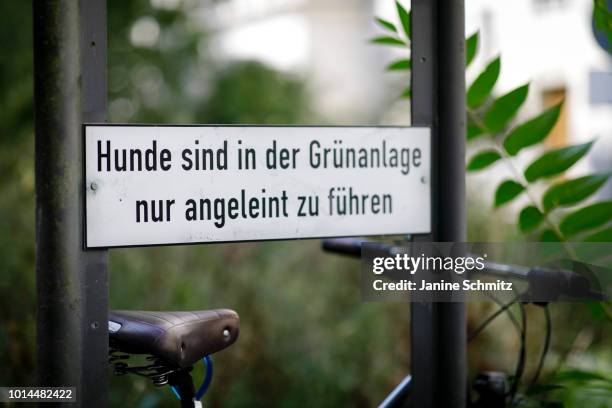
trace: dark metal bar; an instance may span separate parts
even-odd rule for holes
[[[85,370],[82,374],[83,386],[81,396],[92,407],[108,407],[107,397],[108,345],[108,275],[107,268],[109,251],[102,249],[82,251],[83,262],[82,277],[83,312],[81,323],[83,339],[81,357],[84,363]],[[106,0],[80,0],[80,29],[82,77],[81,90],[82,122],[105,122],[107,106],[107,17]],[[84,221],[83,207],[80,207],[79,220],[81,227],[81,236],[84,237],[83,225]],[[82,156],[79,163],[83,161]]]
[[[412,0],[412,125],[426,125],[432,127],[432,235],[421,239],[441,242],[462,242],[466,240],[465,179],[465,97],[464,0]],[[412,406],[425,407],[460,407],[466,404],[467,371],[466,366],[466,322],[465,305],[461,303],[411,303],[411,349],[413,385]]]
[[[80,321],[82,309],[81,282],[80,232],[78,216],[80,209],[80,169],[75,158],[79,157],[80,112],[78,3],[69,1],[33,1],[34,35],[35,147],[36,203],[36,264],[37,286],[37,364],[39,386],[76,386],[78,396],[81,390],[80,374],[82,370]]]
[[[432,134],[432,230],[436,226],[437,217],[436,213],[437,165],[437,124],[435,100],[437,100],[435,52],[435,40],[434,23],[435,1],[421,0],[412,0],[411,5],[411,18],[412,40],[411,44],[412,66],[411,86],[412,90],[411,116],[413,125],[431,126]],[[411,372],[413,376],[412,385],[411,407],[417,407],[430,408],[434,407],[434,390],[436,378],[437,354],[437,304],[431,303],[412,302],[411,307]],[[424,237],[414,237],[419,240],[432,241],[435,234],[435,229],[430,236]]]
[[[465,167],[466,119],[465,74],[465,19],[464,0],[438,0],[437,23],[438,79],[438,134],[437,138],[438,150],[438,196],[436,202],[436,234],[436,241],[463,242],[467,241],[466,222]],[[440,407],[456,407],[465,406],[467,399],[467,323],[465,303],[439,303],[438,308],[438,322],[439,340],[437,378],[436,405]]]
[[[82,16],[97,21],[106,14],[81,14],[79,2],[70,0],[38,0],[33,2],[34,48],[35,63],[34,72],[35,106],[36,230],[37,324],[38,384],[46,386],[76,386],[77,402],[95,407],[107,406],[106,389],[107,296],[106,251],[83,252],[83,210],[82,206],[83,182],[81,124],[84,118],[93,119],[89,112],[96,111],[99,118],[103,118],[106,100],[95,99],[105,92],[104,68],[91,71],[89,53],[81,47],[86,36],[80,27],[91,30],[92,21],[81,21]],[[105,21],[103,31],[95,30],[98,37],[103,37],[102,48],[97,50],[98,61],[105,60]],[[96,1],[87,3],[84,8],[104,3]]]

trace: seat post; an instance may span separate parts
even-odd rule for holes
[[[170,386],[173,386],[180,396],[181,408],[194,408],[195,406],[194,400],[195,394],[195,387],[194,387],[190,372],[191,372],[192,368],[188,368],[186,369],[182,369],[173,373],[169,377],[168,382]]]

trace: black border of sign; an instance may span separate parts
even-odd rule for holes
[[[87,246],[87,209],[86,148],[86,127],[133,127],[235,127],[278,128],[367,128],[376,129],[381,128],[404,129],[429,129],[431,139],[431,127],[425,126],[392,126],[386,125],[380,126],[358,125],[248,125],[226,124],[150,124],[132,123],[128,124],[116,123],[82,123],[82,155],[83,159],[82,174],[82,192],[83,196],[82,200],[83,212],[83,236],[82,238],[84,250],[97,250],[107,248],[138,248],[167,246],[224,244],[233,243],[260,242],[289,241],[338,238],[343,237],[372,237],[377,236],[381,237],[392,236],[405,235],[409,234],[415,236],[427,235],[431,233],[432,225],[430,218],[430,227],[428,232],[414,233],[399,232],[385,235],[369,235],[365,234],[355,235],[303,237],[293,238],[258,239],[250,240],[214,241],[183,242],[158,244],[103,246]],[[433,197],[433,187],[431,184],[431,173],[433,169],[430,165],[430,204]],[[430,162],[433,162],[433,157],[430,157]]]

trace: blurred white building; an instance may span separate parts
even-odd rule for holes
[[[524,109],[519,112],[517,120],[525,120],[562,99],[565,103],[558,123],[547,140],[550,147],[597,140],[589,155],[570,171],[577,176],[594,171],[609,171],[612,167],[612,56],[599,46],[594,37],[592,26],[592,0],[467,0],[466,29],[469,33],[480,30],[482,41],[479,58],[469,73],[468,79],[473,79],[487,62],[501,54],[502,58],[502,68],[496,90],[500,94],[530,81],[530,93]],[[488,197],[492,197],[493,191],[499,180],[486,180],[487,175],[482,175],[473,180],[473,184],[480,186]],[[600,192],[600,196],[612,197],[612,183],[608,183]],[[525,164],[539,152],[532,150],[520,156]]]
[[[409,106],[395,103],[398,93],[408,80],[405,74],[383,72],[385,65],[406,51],[370,45],[367,40],[380,31],[373,22],[374,14],[397,22],[394,0],[209,0],[202,14],[217,33],[216,40],[217,51],[230,59],[258,58],[278,68],[296,72],[310,81],[316,107],[322,119],[339,123],[409,123]],[[612,165],[612,58],[595,42],[591,25],[592,0],[466,0],[466,35],[480,30],[481,43],[478,56],[468,73],[468,85],[486,64],[498,55],[502,54],[502,69],[495,93],[501,94],[527,82],[531,83],[528,100],[517,119],[526,119],[561,99],[565,99],[564,110],[548,144],[556,146],[599,138],[593,155],[581,166],[609,169]]]
[[[591,157],[591,166],[608,169],[612,168],[612,56],[599,46],[595,40],[592,29],[592,0],[467,0],[466,5],[466,28],[469,33],[479,30],[481,34],[482,44],[476,65],[481,68],[490,60],[501,54],[502,58],[502,68],[496,92],[503,93],[527,82],[531,82],[529,97],[525,108],[519,113],[519,119],[525,119],[561,99],[566,99],[558,126],[553,131],[548,144],[560,145],[598,139]],[[473,67],[468,78],[473,79],[480,69]]]
[[[216,51],[231,59],[259,59],[279,69],[292,71],[309,81],[316,110],[323,121],[338,123],[372,123],[389,102],[384,84],[387,79],[384,75],[385,50],[367,43],[376,31],[373,23],[374,3],[370,0],[222,0],[211,2],[202,14],[216,33]]]

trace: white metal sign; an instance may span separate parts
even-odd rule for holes
[[[368,235],[379,235],[429,233],[431,226],[431,193],[430,180],[431,138],[429,128],[382,127],[294,127],[84,125],[85,148],[86,246],[90,248],[237,241]]]

